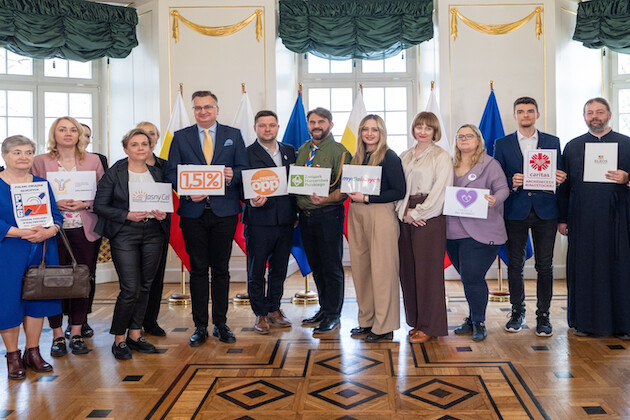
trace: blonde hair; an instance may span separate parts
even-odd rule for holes
[[[475,125],[471,124],[464,124],[458,129],[457,133],[464,128],[469,128],[474,132],[477,137],[479,141],[476,149],[472,157],[472,166],[478,165],[477,164],[486,151],[483,137],[481,132]],[[458,146],[456,140],[455,144],[454,163],[454,167],[459,167],[462,163],[462,158],[461,151]]]
[[[362,131],[364,127],[369,120],[373,120],[376,122],[380,137],[376,150],[372,153],[368,162],[368,166],[377,166],[384,160],[386,152],[389,149],[387,145],[387,133],[384,121],[380,116],[371,113],[362,119],[359,125],[356,152],[351,162],[352,165],[362,165],[365,159],[366,153],[365,143],[363,142],[362,135]]]
[[[75,155],[80,162],[84,160],[86,155],[85,148],[85,143],[83,140],[83,136],[84,130],[82,125],[75,119],[69,116],[64,116],[56,119],[53,123],[49,131],[48,146],[49,156],[56,160],[60,157],[57,147],[57,142],[55,138],[56,129],[60,122],[64,120],[68,121],[76,127],[78,131],[78,139],[75,148]]]
[[[154,128],[158,139],[159,141],[160,136],[160,132],[157,126],[154,124],[150,122],[146,121],[142,121],[138,123],[135,128],[143,128],[143,126],[150,126]]]
[[[436,115],[431,112],[419,112],[414,119],[411,125],[411,134],[412,138],[416,139],[414,132],[415,127],[425,124],[429,127],[433,128],[434,132],[432,141],[436,142],[440,140],[442,135],[439,121]]]

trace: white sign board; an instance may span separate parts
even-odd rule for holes
[[[50,198],[48,187],[48,182],[36,182],[17,184],[12,184],[10,189],[13,211],[18,228],[22,229],[26,229],[37,226],[50,227],[54,222],[52,216]]]
[[[327,197],[329,194],[331,170],[330,168],[307,167],[301,166],[291,166],[289,174],[288,193],[303,195],[309,195],[316,194],[321,197]]]
[[[556,173],[557,151],[554,149],[534,149],[532,150],[527,150],[524,156],[524,178],[523,189],[532,190],[543,190],[556,191]]]
[[[181,196],[204,195],[225,195],[225,190],[224,165],[178,165],[178,185],[177,193]]]
[[[136,212],[140,212],[156,210],[168,213],[173,213],[172,186],[170,183],[153,183],[149,182],[145,183],[129,182],[129,211]]]
[[[608,171],[614,171],[618,169],[618,143],[585,143],[584,164],[583,182],[595,182],[614,183],[614,181],[610,180],[605,177]]]
[[[473,218],[486,219],[488,210],[488,202],[483,196],[489,193],[489,189],[483,189],[446,186],[446,191],[443,215]]]
[[[358,192],[369,195],[379,195],[381,187],[382,166],[354,165],[344,165],[341,180],[341,193],[347,193]]]
[[[260,195],[267,197],[287,195],[287,176],[285,166],[273,167],[246,170],[242,171],[242,175],[244,195],[244,199],[250,199]]]
[[[96,193],[97,184],[95,171],[74,171],[72,172],[48,172],[47,177],[52,189],[56,201],[67,199],[85,201],[93,201]]]

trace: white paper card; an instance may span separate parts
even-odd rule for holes
[[[523,189],[530,190],[543,190],[556,191],[556,174],[557,150],[553,149],[534,149],[527,150],[524,156],[524,178]]]
[[[181,196],[204,195],[225,195],[225,190],[224,165],[178,165],[178,186],[177,193]]]
[[[72,172],[47,172],[47,178],[52,188],[56,201],[67,199],[86,201],[93,201],[96,193],[97,184],[95,171],[74,171]]]
[[[329,194],[331,170],[330,168],[307,167],[301,166],[291,166],[289,174],[288,193],[304,195],[309,195],[316,194],[321,197],[327,197]]]
[[[250,199],[259,195],[267,197],[287,195],[287,176],[285,166],[274,167],[246,170],[242,171],[243,187],[245,199]]]
[[[50,198],[48,187],[48,182],[36,182],[17,184],[12,184],[10,189],[12,202],[13,212],[19,229],[27,229],[36,226],[51,227],[54,222],[52,216]]]
[[[343,168],[341,180],[341,193],[347,193],[358,192],[369,195],[380,195],[381,184],[382,166],[354,165],[344,165]]]
[[[156,210],[168,213],[173,213],[172,186],[170,183],[153,183],[149,182],[145,183],[129,182],[129,211],[135,212],[139,212]]]
[[[484,197],[485,194],[489,194],[489,189],[484,189],[446,186],[444,209],[442,214],[452,216],[486,219],[488,210],[488,202]]]
[[[584,169],[583,182],[596,182],[613,183],[615,182],[604,177],[608,171],[613,171],[618,169],[618,143],[585,143],[584,164]]]

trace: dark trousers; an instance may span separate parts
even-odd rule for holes
[[[307,258],[313,273],[314,280],[319,294],[320,307],[325,316],[331,318],[338,318],[341,312],[344,294],[343,247],[343,233],[344,211],[343,205],[333,205],[309,211],[305,210],[300,212],[299,222],[304,246]]]
[[[451,262],[460,275],[469,307],[469,317],[474,322],[485,322],[485,316],[488,299],[488,287],[485,278],[487,272],[496,258],[500,245],[489,245],[478,242],[471,238],[464,238],[455,240],[447,240],[447,252]]]
[[[557,219],[544,220],[539,218],[533,209],[525,220],[505,220],[508,238],[506,245],[508,257],[508,278],[510,294],[510,299],[513,309],[524,309],[524,281],[523,272],[525,261],[528,232],[531,228],[537,277],[537,315],[549,312],[550,305],[553,292],[553,269],[552,262],[557,226]]]
[[[158,221],[153,218],[146,222],[134,222],[124,225],[115,237],[110,239],[112,258],[119,279],[120,291],[115,305],[110,333],[116,335],[124,335],[128,329],[141,329],[145,313],[149,291],[157,269],[162,251],[164,232]]]
[[[168,254],[170,232],[165,235],[163,245],[162,252],[155,277],[151,284],[147,305],[143,322],[143,326],[149,329],[156,325],[159,313],[162,297],[165,270]]]
[[[86,238],[83,227],[71,229],[63,229],[67,236],[75,258],[79,264],[86,264],[90,270],[92,291],[89,296],[93,296],[94,290],[94,282],[96,266],[96,261],[98,254],[98,241],[92,243]],[[62,299],[62,313],[48,318],[50,327],[53,329],[62,327],[63,314],[68,314],[70,325],[82,325],[87,322],[87,316],[90,306],[90,298]],[[68,265],[72,264],[70,253],[68,252],[61,239],[58,239],[58,246],[59,260],[61,265]]]
[[[280,303],[283,293],[283,287],[286,276],[288,262],[292,244],[293,230],[293,225],[267,226],[261,226],[246,224],[244,232],[246,241],[248,272],[248,293],[252,310],[256,316],[264,316],[271,312],[277,311],[280,307]],[[267,261],[269,268],[266,291],[265,290],[265,274]]]
[[[198,218],[181,218],[180,222],[187,252],[189,254],[191,267],[190,282],[193,321],[197,328],[207,328],[209,319],[208,303],[211,289],[212,307],[212,320],[214,325],[224,325],[226,321],[229,295],[229,264],[232,248],[232,243],[238,220],[238,215],[222,217],[216,216],[209,208]],[[211,288],[209,282],[208,266],[211,270]]]
[[[94,255],[94,265],[95,269],[91,274],[90,282],[91,286],[89,297],[88,314],[92,312],[92,308],[95,294],[96,283],[95,278],[95,271],[99,253],[102,242],[102,238],[98,238],[94,243],[97,251]]]

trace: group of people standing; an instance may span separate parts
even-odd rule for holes
[[[400,324],[400,285],[411,344],[448,334],[443,266],[445,252],[461,277],[470,312],[455,334],[471,334],[474,341],[486,339],[485,314],[489,294],[485,277],[502,244],[507,244],[512,313],[504,329],[518,333],[525,323],[523,272],[528,231],[532,232],[538,277],[537,286],[536,335],[552,335],[549,313],[553,281],[552,263],[556,229],[570,238],[567,265],[569,324],[577,335],[615,335],[630,339],[630,278],[630,237],[628,171],[630,167],[630,138],[610,131],[610,105],[602,98],[589,99],[583,110],[589,133],[570,142],[561,156],[559,139],[534,128],[539,115],[536,100],[524,96],[513,103],[518,131],[496,141],[494,158],[486,153],[483,136],[475,125],[465,124],[457,132],[453,158],[437,144],[442,135],[438,118],[430,112],[420,112],[410,125],[415,144],[399,157],[387,145],[387,129],[380,115],[368,115],[361,121],[355,156],[333,138],[331,112],[317,107],[306,114],[310,139],[297,150],[276,140],[279,123],[275,112],[263,109],[255,117],[256,142],[246,148],[239,130],[218,123],[218,98],[210,91],[196,91],[191,97],[196,124],[175,133],[167,162],[152,154],[160,134],[155,126],[144,122],[124,136],[122,144],[127,157],[108,168],[105,158],[85,151],[91,132],[69,116],[57,119],[51,127],[47,154],[35,156],[35,143],[22,136],[7,137],[1,147],[7,167],[0,176],[0,246],[0,262],[7,275],[1,285],[0,332],[6,347],[9,378],[23,379],[27,367],[39,372],[53,370],[38,351],[44,316],[48,316],[54,336],[50,355],[58,358],[67,354],[66,336],[73,354],[84,354],[90,351],[84,339],[94,334],[87,321],[94,294],[87,298],[45,301],[22,301],[20,294],[22,277],[27,268],[41,259],[43,241],[49,240],[46,263],[69,263],[69,253],[54,242],[57,231],[64,229],[78,262],[89,265],[93,280],[101,236],[108,237],[120,287],[110,331],[115,336],[111,352],[121,361],[132,357],[131,350],[150,354],[156,350],[141,334],[166,335],[157,322],[171,217],[162,211],[129,212],[129,182],[169,182],[177,189],[177,166],[185,164],[224,165],[225,194],[182,196],[178,212],[191,267],[190,286],[195,330],[189,341],[190,347],[202,346],[209,336],[209,302],[211,296],[213,336],[228,344],[237,340],[227,324],[230,256],[239,213],[243,212],[247,250],[248,292],[255,319],[254,332],[268,334],[271,326],[285,328],[292,325],[280,307],[294,228],[298,223],[319,296],[321,309],[301,322],[317,336],[339,330],[344,294],[343,246],[344,202],[349,196],[348,235],[353,280],[358,302],[358,326],[351,330],[351,336],[373,342],[392,339]],[[95,171],[98,187],[94,201],[51,200],[54,227],[18,229],[11,205],[10,186],[16,183],[43,181],[50,171]],[[329,194],[242,198],[242,170],[251,168],[284,167],[288,171],[290,165],[331,168]],[[523,189],[523,155],[530,149],[556,149],[558,193]],[[443,216],[446,186],[487,189],[488,216],[484,219]],[[584,142],[618,143],[618,169],[607,173],[608,184],[584,182]],[[345,164],[381,166],[381,185],[379,194],[341,193],[341,174]],[[20,324],[26,331],[26,348],[23,358],[17,347]],[[68,330],[62,331],[63,313],[68,314]]]

